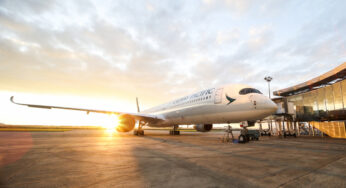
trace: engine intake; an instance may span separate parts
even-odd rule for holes
[[[117,131],[120,132],[128,132],[134,129],[135,125],[135,120],[131,115],[125,114],[124,115],[120,115],[119,118],[118,124],[116,128]]]
[[[213,126],[213,124],[196,124],[198,125],[194,125],[194,129],[197,131],[202,132],[207,132],[211,130],[212,130]]]

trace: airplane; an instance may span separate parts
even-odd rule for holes
[[[119,116],[119,125],[115,128],[119,132],[128,132],[133,130],[134,135],[144,135],[143,126],[156,127],[173,127],[173,130],[169,130],[171,135],[177,135],[181,133],[177,130],[179,125],[189,125],[194,124],[194,128],[198,131],[205,132],[212,130],[213,124],[220,123],[234,123],[245,122],[245,126],[254,126],[255,122],[275,113],[277,106],[271,99],[264,95],[258,90],[248,85],[242,84],[228,84],[218,87],[214,87],[194,93],[146,110],[140,111],[138,103],[138,98],[136,98],[137,108],[137,113],[130,113],[77,108],[19,103],[15,102],[13,95],[10,99],[13,103],[30,107],[50,109],[60,109],[73,110],[97,113],[116,114]],[[135,127],[137,121],[139,127]]]

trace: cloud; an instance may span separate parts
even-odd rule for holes
[[[138,95],[148,106],[160,103],[212,85],[231,83],[247,83],[266,92],[266,84],[263,79],[265,75],[273,76],[273,88],[280,89],[296,84],[328,71],[346,60],[345,39],[343,35],[346,23],[343,12],[344,2],[336,1],[325,6],[325,2],[303,3],[296,1],[281,4],[271,1],[261,3],[254,1],[173,1],[169,2],[157,1],[138,2],[134,4],[128,1],[67,1],[0,1],[0,75],[0,85],[4,90],[52,93],[69,93],[75,95],[87,95],[118,98],[122,100],[131,100]],[[311,9],[305,8],[311,5]]]

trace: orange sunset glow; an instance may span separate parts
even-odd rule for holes
[[[108,117],[103,119],[102,123],[101,121],[101,126],[105,129],[107,133],[111,134],[116,132],[116,128],[119,124],[119,116],[114,114],[108,114]]]
[[[137,3],[105,1],[101,3],[92,0],[87,3],[76,1],[42,1],[32,2],[0,1],[0,123],[31,125],[96,125],[103,124],[107,115],[86,114],[82,112],[58,110],[36,109],[11,104],[9,98],[13,95],[18,102],[128,112],[137,112],[135,98],[139,97],[140,108],[144,109],[167,102],[203,89],[231,83],[242,83],[251,85],[267,95],[266,84],[263,80],[264,75],[273,75],[272,90],[280,89],[319,75],[345,61],[345,40],[344,8],[336,5],[322,5],[297,6],[292,2],[272,4],[268,3],[246,3],[246,1],[193,1],[185,2],[178,6],[177,2],[163,3],[142,1]],[[329,7],[330,11],[320,11],[320,7]],[[294,11],[280,14],[285,9]],[[314,72],[306,67],[315,67]],[[303,76],[292,79],[298,74]]]

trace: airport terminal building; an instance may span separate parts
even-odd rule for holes
[[[312,130],[309,129],[309,134],[316,135],[314,129],[316,129],[323,134],[337,138],[346,138],[345,126],[346,114],[346,62],[341,65],[326,73],[303,83],[287,88],[272,92],[277,98],[272,99],[279,105],[279,111],[276,116],[282,116],[295,123],[300,122],[308,122]],[[296,123],[295,125],[295,130],[300,134],[299,125],[297,130]]]

